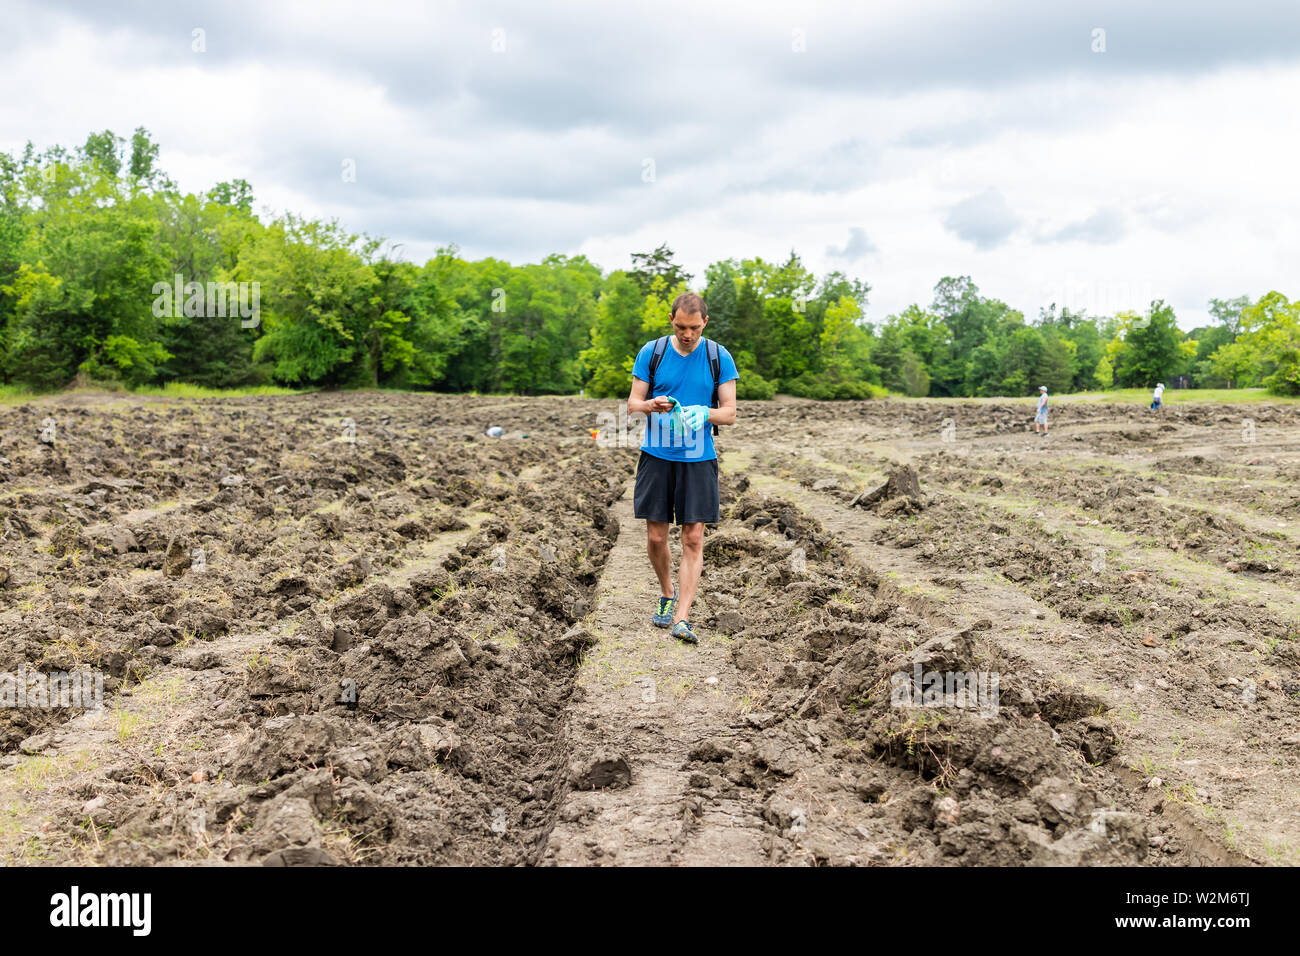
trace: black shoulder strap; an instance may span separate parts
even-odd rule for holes
[[[656,372],[663,359],[670,336],[662,336],[656,341],[649,365],[649,373],[647,395],[647,399],[654,398],[655,376]]]
[[[718,344],[710,339],[705,339],[706,353],[712,374],[713,384],[710,408],[719,408],[718,397],[720,374],[720,354]],[[712,431],[715,437],[718,433],[717,424],[713,424]]]

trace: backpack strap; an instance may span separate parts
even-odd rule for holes
[[[710,339],[705,339],[706,353],[712,375],[713,383],[710,408],[719,408],[718,394],[720,381],[720,354],[718,344]],[[715,436],[719,435],[717,425],[713,424],[711,433]]]
[[[654,395],[655,379],[656,372],[663,359],[669,340],[669,336],[662,336],[656,341],[649,365],[648,389],[646,395],[647,399],[652,399]]]

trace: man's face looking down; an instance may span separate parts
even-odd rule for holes
[[[707,320],[697,312],[687,313],[679,310],[673,315],[672,322],[679,349],[684,352],[690,352],[698,343]]]

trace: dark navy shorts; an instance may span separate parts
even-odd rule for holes
[[[678,525],[700,522],[719,523],[720,504],[717,459],[693,462],[671,461],[659,458],[642,451],[638,464],[634,493],[634,518],[670,523],[675,519]]]

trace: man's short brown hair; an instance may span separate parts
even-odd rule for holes
[[[708,315],[705,301],[700,295],[688,292],[677,296],[672,303],[670,317],[674,317],[679,310],[686,314],[698,314],[703,318],[707,319]]]

